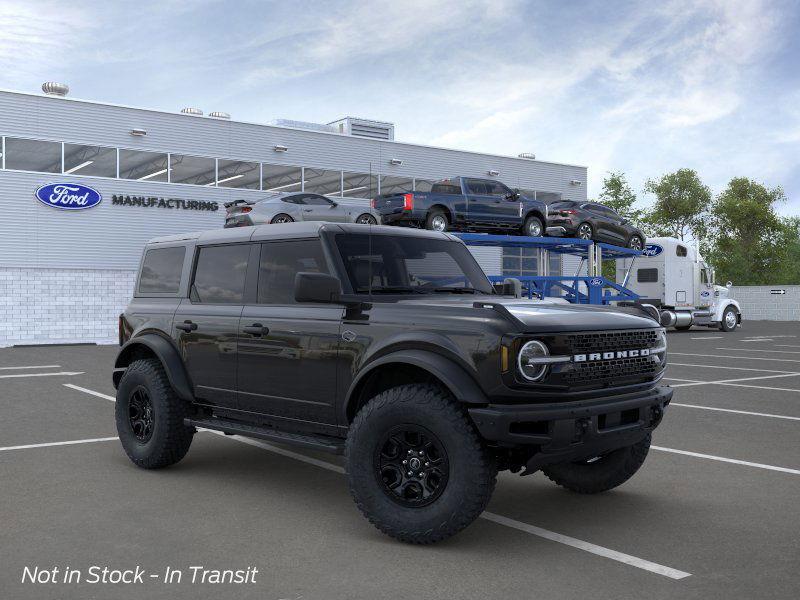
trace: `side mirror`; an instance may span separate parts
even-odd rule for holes
[[[730,289],[732,287],[732,283],[733,282],[729,281],[726,283],[726,287]]]
[[[299,302],[330,303],[335,303],[340,300],[342,291],[339,279],[333,276],[322,273],[300,272],[296,274],[294,286],[295,300]]]
[[[334,208],[338,207],[338,203],[334,201],[331,201],[331,203],[330,208]]]

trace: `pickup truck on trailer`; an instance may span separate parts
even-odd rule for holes
[[[112,381],[117,389],[116,424],[122,446],[134,464],[147,469],[166,467],[183,459],[198,428],[260,438],[344,455],[350,491],[359,509],[381,531],[405,542],[432,543],[453,535],[477,518],[492,496],[498,469],[530,474],[540,470],[558,485],[586,495],[612,489],[632,477],[646,460],[652,435],[671,399],[673,390],[660,384],[667,362],[666,335],[658,323],[641,307],[589,307],[499,296],[464,243],[451,234],[369,225],[307,222],[212,230],[151,240],[145,248],[133,299],[120,318],[120,345]]]
[[[513,233],[536,237],[545,235],[548,211],[545,203],[520,193],[495,180],[463,177],[455,177],[435,182],[429,192],[410,192],[381,195],[372,200],[372,207],[380,213],[383,224],[413,226],[435,231],[460,230]]]

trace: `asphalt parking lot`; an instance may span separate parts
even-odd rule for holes
[[[0,598],[258,598],[262,599],[489,598],[798,598],[800,587],[800,323],[748,322],[730,335],[706,328],[670,334],[668,381],[677,391],[644,467],[629,483],[599,496],[576,496],[552,484],[541,473],[525,478],[503,472],[488,512],[460,535],[432,547],[407,546],[382,535],[358,513],[348,493],[338,458],[205,432],[198,433],[187,457],[173,468],[147,472],[132,465],[116,439],[111,370],[115,346],[65,346],[0,349]],[[130,570],[137,565],[156,575],[170,568],[184,571],[182,583],[167,584],[157,577],[140,584],[21,583],[25,567],[86,569],[93,565]],[[256,583],[222,584],[188,582],[191,566],[219,569],[259,568]]]

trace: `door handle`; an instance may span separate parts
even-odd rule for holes
[[[250,334],[257,336],[265,335],[269,333],[269,328],[263,326],[259,323],[255,323],[254,325],[242,327],[242,332]]]
[[[176,328],[184,331],[189,332],[197,329],[198,325],[190,320],[186,320],[182,323],[176,324]]]
[[[303,212],[311,212],[314,210],[312,209],[303,209]]]

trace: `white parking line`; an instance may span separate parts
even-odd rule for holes
[[[651,445],[650,448],[655,450],[694,457],[740,465],[793,474],[800,475],[800,470],[783,467],[745,461],[723,457],[664,447]]]
[[[71,376],[84,374],[84,372],[52,372],[50,373],[32,373],[16,374],[0,375],[0,378],[19,378],[34,377],[57,376]]]
[[[22,366],[4,367],[0,367],[0,370],[12,370],[35,369],[58,368],[62,365],[34,365],[32,366]]]
[[[692,337],[689,339],[696,340],[717,339],[721,339],[725,337],[726,336],[700,336],[698,337]]]
[[[769,350],[745,348],[746,349],[738,348],[714,348],[717,350],[726,350],[748,352],[773,353],[784,354],[800,354],[800,351]]]
[[[673,579],[679,580],[691,576],[691,574],[630,555],[551,531],[519,521],[488,512],[483,512],[480,517],[498,524],[598,555],[613,560]],[[343,467],[328,462],[316,459],[257,440],[235,436],[225,436],[220,432],[210,431],[226,438],[266,450],[341,474],[346,473]]]
[[[89,394],[98,397],[114,402],[116,401],[115,397],[108,395],[92,390],[78,386],[73,384],[65,383],[64,386],[69,388]]]
[[[689,404],[671,402],[669,405],[670,407],[674,406],[692,408],[705,410],[725,412],[746,415],[782,419],[787,420],[800,421],[800,417],[773,414],[769,413],[762,413],[730,409]]]
[[[775,344],[776,347],[783,347],[800,348],[800,345],[782,344]]]
[[[770,373],[795,373],[791,371],[787,371],[766,369],[754,368],[738,367],[715,365],[694,364],[680,363],[668,362],[667,366],[700,367],[704,368],[723,369],[733,370],[752,371]]]
[[[669,355],[694,356],[698,356],[708,358],[744,359],[749,360],[758,360],[778,362],[789,362],[798,363],[800,360],[792,359],[765,358],[745,356],[716,355],[710,354],[706,354],[690,353],[669,351]],[[711,365],[703,365],[707,367]]]
[[[732,386],[735,387],[752,388],[762,390],[766,390],[799,393],[800,389],[787,388],[771,387],[755,385],[751,385],[738,383],[721,383],[720,385]]]
[[[726,384],[734,384],[739,382],[775,378],[779,378],[796,376],[800,376],[800,373],[791,373],[787,374],[783,374],[759,376],[755,377],[731,379],[727,380],[703,381],[692,380],[691,382],[675,384],[670,387],[683,387],[703,385]]]
[[[72,445],[101,442],[117,440],[120,439],[117,437],[107,437],[103,438],[98,438],[75,440],[66,441],[35,444],[12,446],[4,447],[0,447],[0,451],[9,451],[27,449]]]

